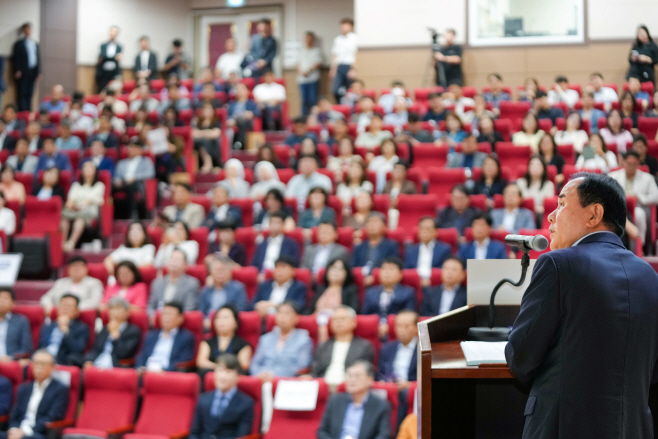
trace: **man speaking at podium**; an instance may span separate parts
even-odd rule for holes
[[[524,439],[551,438],[641,439],[653,437],[653,420],[648,404],[650,384],[654,375],[658,353],[658,276],[650,265],[624,248],[621,239],[626,219],[626,201],[623,188],[610,177],[596,174],[584,174],[570,181],[561,191],[557,209],[549,215],[552,251],[540,256],[534,267],[531,283],[525,293],[505,351],[508,364],[513,374],[523,383],[531,387],[525,410]]]

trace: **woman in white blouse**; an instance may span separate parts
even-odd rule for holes
[[[114,275],[115,268],[120,262],[127,261],[132,262],[135,266],[140,267],[149,266],[153,265],[155,254],[155,246],[151,243],[150,238],[143,224],[137,221],[135,221],[128,226],[125,237],[125,242],[104,259],[104,264],[109,275]]]
[[[569,115],[566,121],[566,125],[565,130],[561,130],[556,133],[554,137],[555,143],[558,145],[573,145],[575,151],[579,154],[581,154],[584,146],[588,141],[588,135],[582,128],[582,119],[579,113],[574,112]]]
[[[216,184],[219,186],[225,187],[229,194],[229,198],[245,198],[249,196],[250,185],[245,179],[245,172],[243,164],[238,159],[229,159],[224,166],[224,179]]]
[[[594,133],[590,137],[589,145],[585,149],[583,154],[578,158],[575,167],[579,170],[587,170],[589,171],[600,170],[606,175],[611,169],[617,168],[618,164],[616,154],[608,150],[602,136],[598,133]]]
[[[359,156],[359,160],[353,160],[348,171],[346,181],[338,185],[336,191],[336,196],[340,199],[344,206],[349,207],[353,199],[362,192],[367,192],[372,193],[374,188],[372,183],[368,180],[365,166]]]
[[[530,146],[533,152],[538,152],[538,145],[544,135],[544,131],[539,128],[538,120],[535,114],[529,111],[524,117],[522,121],[522,130],[513,134],[512,137],[512,143],[516,146]]]
[[[60,228],[64,242],[63,247],[63,251],[72,251],[76,246],[86,226],[91,225],[92,221],[98,218],[100,207],[104,204],[105,186],[102,182],[98,180],[98,173],[96,167],[92,161],[87,161],[83,166],[81,172],[81,182],[74,182],[69,191],[67,200],[61,215]]]
[[[625,129],[622,116],[619,110],[613,108],[608,115],[606,122],[606,127],[601,129],[600,133],[606,144],[617,144],[617,153],[621,155],[626,152],[627,146],[628,144],[632,143],[633,139],[631,132]]]
[[[547,165],[541,156],[537,155],[533,155],[529,161],[527,170],[525,176],[517,180],[517,184],[524,198],[530,198],[534,199],[535,211],[538,216],[543,215],[544,211],[543,203],[545,198],[555,197],[555,186],[548,178]]]
[[[393,139],[387,139],[382,142],[380,149],[382,154],[371,159],[367,169],[375,170],[377,174],[377,193],[381,193],[386,182],[386,176],[388,172],[392,172],[395,164],[399,161],[399,157],[397,155],[397,145]]]
[[[198,242],[189,239],[190,234],[189,230],[185,223],[181,221],[176,221],[174,225],[163,234],[161,243],[155,256],[154,266],[159,269],[165,266],[171,255],[175,249],[180,249],[186,256],[188,265],[195,265],[199,254],[199,247]]]

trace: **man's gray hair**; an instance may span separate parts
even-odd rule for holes
[[[44,348],[42,348],[35,351],[32,356],[32,358],[33,360],[35,356],[39,354],[43,354],[47,355],[51,358],[51,362],[54,364],[56,364],[56,359],[54,355],[46,349]]]
[[[109,301],[108,304],[108,308],[111,308],[115,306],[122,306],[125,310],[129,310],[130,309],[130,305],[128,301],[125,298],[117,296],[113,296]]]
[[[374,378],[375,376],[375,370],[373,365],[371,362],[364,360],[359,360],[355,362],[348,368],[353,368],[353,367],[361,365],[365,368],[366,372],[369,377]]]
[[[351,307],[347,305],[339,305],[333,310],[335,311],[341,309],[346,310],[350,316],[351,318],[356,319],[357,315],[356,311]]]

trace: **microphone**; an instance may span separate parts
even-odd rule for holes
[[[549,245],[548,241],[546,237],[542,235],[531,236],[519,235],[510,234],[505,237],[505,243],[510,245],[515,246],[524,251],[534,250],[537,251],[542,251],[546,249]]]

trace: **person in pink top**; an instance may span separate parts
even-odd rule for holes
[[[101,305],[99,307],[101,311],[107,308],[107,305],[111,298],[118,296],[124,298],[130,305],[130,311],[144,311],[146,307],[148,298],[148,290],[147,286],[142,280],[138,269],[135,264],[129,261],[123,261],[118,264],[115,270],[116,276],[116,283],[113,285],[108,285],[105,289]]]
[[[4,195],[6,201],[17,201],[21,204],[24,204],[26,199],[26,193],[24,185],[15,179],[14,170],[5,164],[0,170],[0,190]]]

